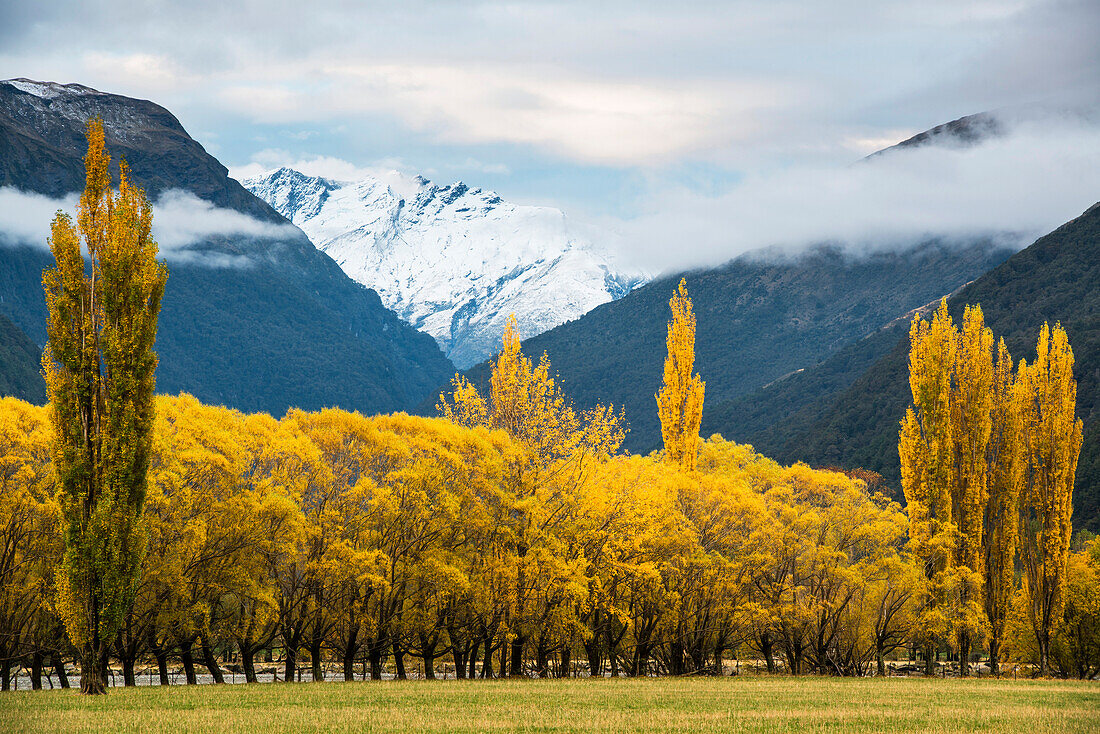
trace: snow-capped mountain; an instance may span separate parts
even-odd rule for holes
[[[354,182],[333,181],[284,168],[241,182],[304,231],[317,248],[331,256],[350,277],[377,291],[385,304],[412,325],[432,335],[458,368],[467,368],[496,352],[508,317],[514,313],[524,339],[581,316],[604,302],[617,299],[648,279],[642,274],[623,274],[578,231],[559,209],[511,204],[493,192],[456,183],[442,187],[420,176],[411,177],[395,172]]]

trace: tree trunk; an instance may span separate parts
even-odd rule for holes
[[[776,671],[776,668],[773,653],[773,642],[770,634],[766,633],[760,636],[760,642],[761,652],[764,656],[768,673],[773,675]]]
[[[924,650],[925,660],[925,675],[931,677],[935,675],[936,653],[935,643],[927,643]]]
[[[876,672],[879,677],[886,677],[886,668],[883,650],[881,646],[876,646]]]
[[[11,690],[11,662],[6,652],[0,650],[0,691],[6,692]]]
[[[211,675],[215,684],[224,684],[224,678],[213,652],[205,635],[200,636],[200,648],[203,658],[204,663]]]
[[[999,677],[1000,673],[999,657],[1000,651],[1000,636],[995,630],[991,636],[989,646],[990,672],[992,676]]]
[[[316,682],[325,680],[325,676],[322,664],[322,638],[317,635],[313,635],[310,639],[309,649],[311,661],[311,670],[312,680]]]
[[[526,642],[526,637],[517,635],[511,643],[509,677],[519,677],[523,675],[523,649]]]
[[[466,650],[462,641],[458,638],[452,638],[452,655],[455,665],[456,679],[464,679],[466,676]]]
[[[565,644],[562,649],[560,655],[560,665],[557,677],[562,678],[568,677],[570,673],[571,657],[571,649],[569,645]]]
[[[500,663],[498,668],[500,677],[504,678],[507,674],[508,668],[508,654],[510,649],[511,648],[506,638],[501,644],[500,649]]]
[[[422,655],[425,674],[425,678],[431,680],[435,679],[434,663],[435,657],[435,643],[428,645],[422,645]]]
[[[287,646],[285,650],[284,682],[289,683],[293,683],[295,679],[296,664],[297,660],[295,647],[291,646]]]
[[[404,662],[405,650],[400,646],[395,644],[392,651],[393,653],[396,676],[398,680],[407,680],[407,673]]]
[[[601,647],[596,634],[591,638],[583,643],[589,667],[590,677],[596,678],[602,676],[602,662]]]
[[[31,660],[31,678],[32,690],[42,690],[42,675],[43,657],[40,649],[36,646],[32,653]]]
[[[167,686],[170,684],[168,670],[168,655],[167,651],[158,646],[154,646],[152,650],[158,666],[159,680],[160,685]]]
[[[101,695],[107,693],[107,682],[104,667],[106,661],[102,645],[94,642],[85,646],[81,656],[81,693],[91,695]]]
[[[386,646],[384,641],[379,640],[371,643],[368,649],[368,653],[370,664],[372,680],[382,680],[382,665]]]
[[[678,639],[670,643],[670,650],[669,671],[671,675],[678,676],[684,674],[684,652],[682,644]]]
[[[120,659],[123,669],[124,687],[132,687],[136,686],[135,668],[135,656],[131,654],[128,650],[122,649],[120,652]]]
[[[360,647],[358,639],[359,627],[359,623],[353,623],[350,627],[345,641],[342,659],[343,674],[345,681],[354,681],[354,660]]]
[[[197,685],[197,679],[192,651],[193,641],[188,640],[180,644],[180,656],[184,669],[187,685]]]
[[[536,645],[536,666],[538,677],[543,678],[549,677],[548,662],[548,651],[546,646],[544,637],[540,636]]]
[[[648,644],[643,643],[636,644],[634,656],[631,669],[631,675],[635,677],[644,677],[648,674],[649,656]]]
[[[60,652],[56,651],[51,651],[51,661],[55,672],[58,677],[61,688],[66,689],[70,688],[70,683],[67,674],[65,662]]]
[[[477,662],[479,658],[481,644],[480,640],[474,640],[470,645],[467,663],[467,679],[476,679],[477,675]]]
[[[354,681],[354,660],[357,649],[350,645],[345,648],[342,658],[342,666],[343,676],[345,681]]]
[[[242,665],[246,680],[246,683],[257,683],[258,680],[255,669],[255,652],[251,643],[247,642],[239,644],[239,650],[241,655]]]
[[[484,661],[480,676],[483,679],[490,679],[494,677],[492,655],[493,649],[491,637],[487,636],[484,640]]]

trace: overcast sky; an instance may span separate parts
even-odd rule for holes
[[[741,232],[738,221],[767,207],[784,222],[821,188],[856,189],[841,209],[861,212],[860,191],[881,189],[874,179],[850,183],[850,162],[926,128],[977,111],[1032,105],[1052,107],[1097,105],[1100,94],[1100,2],[1041,0],[748,0],[741,2],[381,2],[140,2],[136,1],[0,2],[0,76],[69,82],[154,100],[174,112],[191,134],[238,176],[287,163],[343,178],[381,167],[490,187],[519,202],[557,204],[573,215],[617,228],[639,251],[662,268],[660,252],[678,232],[690,232],[702,260],[765,244],[770,224],[759,216]],[[1049,156],[1083,157],[1079,179],[1052,193],[1048,180],[1003,192],[1020,199],[979,210],[970,226],[980,230],[1039,194],[1055,202],[1008,226],[1041,228],[1100,198],[1100,139],[1076,128],[1052,141],[1031,129],[1032,152],[1015,144],[945,165],[964,169],[955,184],[971,188],[1010,166],[1024,165],[1026,175],[1060,177]],[[812,212],[786,238],[798,239],[816,227]],[[883,172],[919,187],[928,174]],[[937,201],[924,196],[922,204],[935,230]],[[962,205],[945,218],[958,221]]]

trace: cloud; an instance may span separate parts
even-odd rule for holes
[[[260,238],[281,238],[295,235],[299,230],[288,223],[278,224],[259,220],[232,209],[219,208],[187,191],[174,189],[163,192],[154,204],[154,222],[153,233],[166,257],[177,255],[176,251],[215,236],[242,236]]]
[[[844,167],[797,167],[747,176],[735,188],[711,197],[681,188],[662,188],[651,194],[643,208],[647,213],[636,218],[605,223],[619,234],[618,248],[655,271],[721,263],[747,251],[771,246],[791,250],[823,242],[843,243],[855,249],[907,247],[926,237],[967,238],[980,235],[1010,236],[1019,247],[1081,213],[1100,198],[1100,129],[1079,120],[1044,120],[1018,124],[1007,137],[989,139],[974,147],[922,147],[898,150]]]
[[[830,0],[740,0],[725,2],[474,0],[464,3],[420,1],[347,3],[342,0],[160,3],[156,13],[136,12],[129,0],[60,0],[48,3],[0,3],[0,65],[14,75],[84,83],[102,90],[149,98],[169,108],[190,131],[217,131],[217,154],[226,162],[249,161],[257,147],[288,147],[285,163],[325,156],[364,163],[392,156],[415,163],[415,172],[462,170],[454,161],[487,161],[486,176],[511,175],[491,182],[508,198],[563,203],[606,213],[638,207],[636,181],[652,177],[688,186],[701,168],[706,180],[783,176],[783,170],[824,171],[900,137],[970,113],[1024,102],[1100,100],[1100,4],[1093,0]],[[255,174],[269,166],[242,167]]]
[[[161,255],[170,261],[200,263],[220,267],[237,267],[249,262],[247,257],[188,248],[214,237],[229,237],[278,238],[292,236],[299,231],[292,225],[260,221],[235,210],[220,208],[186,191],[176,189],[163,192],[153,205],[153,235],[158,243]],[[47,249],[51,223],[57,211],[74,214],[78,197],[75,193],[59,200],[9,187],[0,187],[0,242],[11,245],[30,245]]]
[[[223,106],[259,122],[303,122],[366,114],[388,114],[400,118],[407,126],[447,144],[507,143],[541,147],[570,159],[612,165],[656,165],[734,138],[749,137],[758,131],[755,113],[776,107],[791,91],[778,84],[730,80],[672,82],[659,79],[616,80],[568,73],[558,67],[524,69],[468,63],[449,65],[429,65],[412,63],[326,65],[316,71],[312,85],[301,85],[294,79],[223,87],[217,96]]]
[[[74,213],[78,197],[75,193],[59,200],[33,193],[24,192],[13,187],[0,187],[0,242],[11,244],[24,244],[47,249],[50,232],[50,225],[58,211]]]
[[[230,169],[231,176],[239,181],[283,167],[291,168],[307,175],[347,182],[362,180],[368,178],[380,178],[390,171],[395,170],[410,174],[406,165],[398,159],[390,159],[378,162],[373,165],[358,165],[334,156],[320,156],[298,157],[289,151],[281,149],[264,149],[253,155],[250,162]]]

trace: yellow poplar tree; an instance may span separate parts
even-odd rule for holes
[[[688,471],[695,470],[705,386],[698,373],[693,376],[696,323],[692,303],[687,291],[686,279],[681,279],[678,289],[669,302],[673,319],[669,321],[666,341],[667,349],[662,387],[655,397],[662,429],[666,461]]]
[[[910,383],[913,401],[902,422],[899,444],[902,481],[910,523],[909,535],[914,555],[923,568],[926,584],[923,608],[918,621],[918,632],[925,639],[926,673],[933,672],[934,640],[950,633],[950,622],[945,613],[942,589],[945,576],[952,566],[956,542],[951,497],[954,463],[954,437],[950,406],[952,375],[958,343],[957,332],[952,322],[944,299],[930,323],[915,316],[910,329]]]
[[[958,532],[954,563],[958,587],[958,605],[954,621],[962,674],[968,675],[970,654],[974,644],[985,637],[987,624],[982,598],[984,579],[984,525],[988,495],[989,471],[988,454],[992,431],[993,390],[993,334],[985,325],[980,306],[966,306],[956,352],[955,387],[950,405],[955,452],[954,481],[952,491],[953,514]]]
[[[1036,360],[1030,365],[1021,360],[1018,379],[1022,384],[1022,438],[1025,457],[1023,486],[1021,493],[1021,558],[1025,572],[1028,615],[1038,641],[1040,676],[1049,671],[1051,630],[1061,617],[1071,534],[1072,492],[1076,468],[1082,442],[1082,422],[1075,418],[1076,382],[1073,376],[1074,357],[1064,330],[1059,323],[1052,329],[1045,323],[1038,339]]]
[[[1002,338],[998,345],[992,385],[991,437],[989,447],[989,473],[988,498],[984,515],[985,610],[989,623],[989,648],[991,674],[998,675],[1006,621],[1015,587],[1014,568],[1018,542],[1020,485],[1022,476],[1020,429],[1020,393],[1013,374],[1013,361]]]
[[[142,519],[151,444],[156,358],[153,348],[168,269],[156,259],[157,246],[151,235],[152,213],[143,191],[132,186],[123,163],[118,193],[111,192],[102,120],[92,120],[87,128],[86,187],[79,202],[77,222],[60,212],[53,221],[50,244],[57,266],[44,272],[43,282],[48,313],[47,340],[43,361],[55,439],[52,453],[64,523],[65,554],[57,573],[58,609],[69,636],[81,655],[83,693],[106,693],[105,667],[109,648],[132,601],[146,542]],[[82,241],[92,261],[87,270],[81,249]]]

